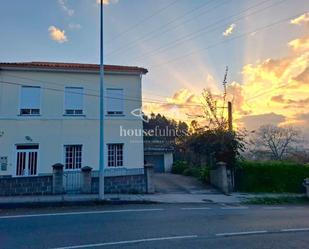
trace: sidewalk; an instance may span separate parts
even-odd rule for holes
[[[74,204],[95,204],[100,203],[113,204],[146,203],[198,203],[233,204],[238,204],[251,198],[262,197],[296,197],[305,196],[302,194],[274,194],[270,193],[260,194],[238,193],[234,193],[230,195],[218,194],[188,194],[184,193],[178,194],[177,193],[171,194],[164,194],[159,193],[155,194],[139,194],[135,195],[131,194],[109,194],[105,195],[105,199],[101,202],[98,198],[98,195],[90,194],[92,195],[60,195],[38,196],[20,196],[0,197],[0,207],[11,207],[43,205],[51,205]]]
[[[114,194],[113,195],[109,194],[105,195],[105,199],[103,202],[115,204],[116,203],[183,203],[239,203],[240,201],[237,196],[236,199],[233,195],[229,196],[221,194],[185,194],[147,194],[143,195]],[[92,203],[99,202],[98,195],[50,195],[48,196],[20,196],[0,197],[0,207],[9,206],[13,206],[17,207],[20,205],[50,204],[50,205],[57,204],[66,204],[70,203],[75,204],[87,203],[91,204]]]

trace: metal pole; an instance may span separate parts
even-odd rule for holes
[[[100,7],[100,141],[99,164],[99,199],[104,199],[104,74],[103,53],[103,0],[101,0]]]

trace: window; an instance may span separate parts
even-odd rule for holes
[[[107,107],[107,114],[110,115],[119,115],[123,114],[123,89],[116,89],[108,88],[106,91],[107,101],[106,99]]]
[[[41,89],[40,87],[32,86],[22,86],[21,91],[20,110],[20,115],[39,115],[40,113],[40,105],[41,93]]]
[[[82,145],[65,145],[65,169],[70,170],[79,169],[81,168],[82,160]]]
[[[108,166],[110,167],[114,167],[123,166],[123,144],[108,144]]]
[[[80,87],[65,87],[65,114],[68,115],[82,115],[83,113],[83,97],[84,93],[83,92],[84,89]]]

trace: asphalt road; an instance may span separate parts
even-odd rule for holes
[[[188,248],[192,249],[199,248],[244,248],[257,249],[269,248],[273,249],[296,248],[309,248],[309,206],[282,206],[278,207],[250,206],[230,206],[186,204],[168,205],[129,205],[85,207],[75,207],[40,209],[0,211],[0,249],[37,248],[150,248],[166,248],[170,249],[177,248]]]

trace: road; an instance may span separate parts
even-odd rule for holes
[[[274,249],[295,248],[308,248],[309,242],[309,206],[283,206],[277,207],[267,206],[234,206],[203,204],[169,204],[135,205],[126,205],[85,207],[75,207],[2,211],[0,213],[0,249],[37,248],[135,248],[139,249],[186,248],[194,249],[207,248],[244,248],[257,249],[270,248]]]

